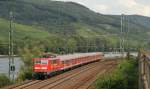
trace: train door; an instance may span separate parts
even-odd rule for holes
[[[58,65],[60,64],[59,59],[53,59],[55,60],[51,60],[51,67],[53,71],[57,71],[58,70],[60,66]]]
[[[72,64],[75,65],[76,63],[76,59],[72,59]]]
[[[65,66],[65,61],[61,61],[61,68],[64,68]]]
[[[66,60],[66,62],[65,62],[67,66],[70,66],[70,60]]]

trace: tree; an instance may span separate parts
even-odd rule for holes
[[[35,42],[35,43],[31,42],[33,43],[27,43],[29,44],[23,47],[24,48],[19,48],[19,54],[21,57],[22,62],[23,60],[23,64],[20,71],[18,76],[17,81],[22,81],[27,79],[31,79],[32,77],[32,70],[33,72],[32,68],[33,64],[32,58],[38,57],[42,55],[43,51],[43,46],[42,46],[38,44],[36,44],[40,42]]]

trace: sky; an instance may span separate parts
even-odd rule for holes
[[[98,12],[104,14],[111,14],[116,15],[125,14],[130,15],[134,14],[148,16],[150,17],[150,0],[56,0],[59,1],[71,1],[79,3],[91,9],[91,10],[95,10],[93,11]]]

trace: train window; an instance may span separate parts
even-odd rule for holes
[[[65,64],[65,61],[62,61],[62,64]]]
[[[35,64],[41,64],[41,60],[35,60]]]
[[[57,60],[52,60],[52,64],[57,64]]]
[[[48,60],[41,60],[41,64],[48,64]]]
[[[68,65],[69,64],[69,60],[66,60],[65,63],[66,64]]]

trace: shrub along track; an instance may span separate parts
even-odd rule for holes
[[[115,60],[111,60],[107,61],[102,61],[89,64],[75,69],[64,73],[53,77],[42,81],[43,80],[34,80],[27,83],[25,83],[21,85],[10,87],[8,88],[11,89],[33,89],[31,88],[38,89],[76,89],[80,88],[85,89],[88,87],[90,87],[93,82],[94,80],[95,82],[96,76],[96,75],[105,73],[106,72],[107,72],[112,69],[113,66],[117,64],[117,61]]]

